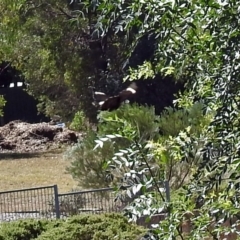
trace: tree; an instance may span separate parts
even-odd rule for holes
[[[198,134],[193,134],[187,128],[168,140],[172,147],[169,154],[180,161],[185,161],[194,154],[193,148],[200,139],[202,144],[199,150],[200,158],[197,166],[190,178],[190,182],[186,183],[171,203],[166,203],[163,197],[162,206],[168,210],[169,215],[166,221],[162,222],[155,233],[162,239],[174,239],[178,237],[185,239],[179,227],[179,223],[183,222],[188,216],[195,229],[189,233],[188,238],[195,239],[200,237],[211,236],[215,239],[219,239],[222,233],[227,232],[226,228],[222,228],[222,223],[229,218],[238,218],[239,208],[239,148],[239,90],[239,38],[240,34],[239,27],[239,1],[200,1],[196,2],[180,1],[125,1],[117,2],[104,0],[99,2],[99,8],[101,12],[101,17],[98,24],[102,27],[104,34],[108,37],[115,34],[126,35],[130,54],[134,52],[135,46],[139,44],[143,36],[153,34],[156,38],[154,56],[141,65],[129,70],[129,75],[125,77],[131,80],[143,77],[148,78],[157,74],[170,75],[185,82],[186,91],[176,101],[176,108],[190,109],[196,102],[201,102],[204,107],[204,114],[211,113],[210,123]],[[129,149],[137,148],[142,155],[136,154],[136,160],[141,156],[151,157],[152,149],[158,150],[152,155],[161,159],[169,159],[161,149],[162,145],[152,144],[149,151],[135,143],[135,145],[130,145]],[[141,200],[136,201],[130,210],[132,214],[138,212],[139,216],[144,215],[144,210],[148,209],[147,213],[151,215],[154,209],[147,204],[151,200],[146,196],[141,199],[144,204],[140,205]],[[153,175],[151,182],[133,182],[133,194],[145,187],[147,183],[157,185]],[[131,156],[127,162],[133,157],[129,151],[120,156]],[[236,232],[237,224],[230,226],[232,232]],[[134,176],[140,172],[129,172],[130,176]],[[157,196],[150,199],[158,200]],[[210,222],[215,228],[210,227]],[[137,211],[142,208],[142,212]]]
[[[99,83],[98,81],[102,72],[106,70],[106,61],[100,39],[92,39],[91,32],[88,28],[91,26],[92,17],[83,15],[78,17],[76,13],[82,10],[81,5],[74,5],[69,2],[63,1],[42,1],[41,3],[22,0],[17,1],[0,1],[1,13],[2,21],[0,26],[1,36],[1,60],[10,62],[12,67],[13,66],[20,70],[28,84],[28,91],[42,102],[39,106],[41,110],[50,115],[55,114],[60,114],[66,119],[71,119],[76,111],[82,108],[86,113],[94,115],[96,111],[91,103],[92,99],[92,86],[105,84],[104,79]]]
[[[113,95],[127,86],[121,83],[127,69],[152,58],[154,51],[154,35],[149,41],[148,36],[142,37],[140,43],[130,58],[126,62],[128,44],[125,34],[102,36],[102,30],[98,31],[94,28],[100,15],[101,11],[96,4],[98,2],[80,1],[52,1],[30,2],[26,0],[6,1],[1,0],[0,4],[2,21],[0,26],[1,36],[0,40],[1,46],[1,56],[0,61],[8,61],[20,71],[28,84],[28,92],[40,100],[39,109],[48,115],[61,114],[64,120],[71,120],[77,111],[82,110],[92,121],[96,120],[97,109],[92,105],[92,93],[94,89]],[[181,86],[175,85],[171,78],[164,81],[159,77],[149,82],[143,81],[139,82],[139,90],[134,101],[144,104],[146,103],[156,106],[156,112],[159,113],[172,102],[173,96]],[[150,99],[148,92],[153,93]]]

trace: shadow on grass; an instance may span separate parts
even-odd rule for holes
[[[62,153],[64,152],[62,148],[61,150],[53,150],[42,152],[35,152],[19,153],[0,153],[0,161],[8,159],[15,160],[30,158],[28,159],[33,158],[43,157],[45,155],[47,157],[51,157],[51,153],[53,155]]]

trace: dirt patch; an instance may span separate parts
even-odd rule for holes
[[[31,124],[25,122],[19,121],[13,121],[0,128],[0,153],[13,152],[17,152],[21,153],[28,152],[41,152],[49,150],[56,149],[63,145],[70,145],[76,143],[81,137],[81,133],[75,132],[70,130],[65,127],[61,127],[56,125],[51,125],[47,123],[43,123]]]

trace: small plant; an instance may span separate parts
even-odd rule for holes
[[[3,111],[2,110],[6,103],[6,102],[3,96],[0,95],[0,117],[4,116],[3,115]]]
[[[71,129],[75,131],[82,131],[87,129],[88,127],[87,120],[85,115],[83,111],[80,111],[76,112],[72,122],[69,127]]]

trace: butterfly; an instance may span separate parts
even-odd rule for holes
[[[108,97],[105,93],[101,92],[95,92],[94,91],[93,96],[95,103],[94,105],[97,105],[101,111],[112,111],[117,109],[121,106],[122,102],[123,102],[136,93],[137,87],[136,83],[132,83],[129,87],[121,91],[118,95]]]

